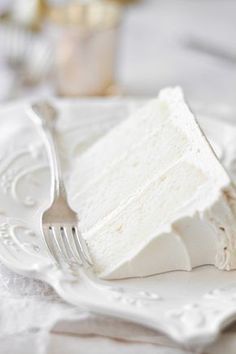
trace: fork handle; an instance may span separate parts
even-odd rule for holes
[[[59,155],[59,151],[57,141],[55,126],[55,122],[58,114],[54,107],[47,102],[40,102],[31,105],[28,110],[29,115],[35,124],[36,124],[43,139],[47,150],[49,161],[51,173],[51,195],[52,201],[60,197],[66,198],[66,192],[62,176],[62,172]]]
[[[45,143],[47,148],[50,166],[51,172],[51,196],[53,200],[61,196],[66,197],[66,192],[62,176],[61,164],[60,163],[58,148],[56,141],[56,139],[55,132],[48,129],[43,129],[42,132],[45,139]]]

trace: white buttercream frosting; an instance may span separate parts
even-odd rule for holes
[[[80,215],[80,229],[88,244],[98,274],[105,278],[117,278],[142,276],[174,270],[189,270],[193,267],[205,264],[213,264],[222,269],[236,268],[236,194],[229,177],[217,159],[184,100],[182,92],[179,88],[161,90],[157,99],[153,99],[147,104],[97,142],[78,159],[76,165],[72,180],[73,205]]]

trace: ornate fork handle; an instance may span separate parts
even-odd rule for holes
[[[51,106],[48,102],[44,102],[44,105],[35,103],[29,109],[28,107],[28,112],[32,120],[36,123],[39,128],[40,133],[45,142],[48,153],[51,172],[51,197],[52,201],[60,197],[66,198],[66,192],[62,176],[62,171],[60,162],[59,155],[58,147],[56,141],[57,141],[56,134],[55,125],[58,114],[54,107]]]

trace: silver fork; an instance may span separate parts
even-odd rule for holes
[[[67,265],[71,266],[76,265],[90,267],[92,264],[87,245],[83,239],[78,228],[78,217],[76,212],[72,210],[68,203],[66,190],[63,180],[62,173],[56,140],[56,122],[58,115],[57,111],[47,100],[31,104],[27,110],[29,116],[38,127],[47,149],[49,159],[51,174],[51,196],[50,207],[42,213],[42,232],[48,248],[53,257],[60,266]]]

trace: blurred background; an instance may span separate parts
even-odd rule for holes
[[[140,1],[88,0],[0,0],[0,102],[42,95],[51,95],[63,97],[108,96],[127,96],[144,97],[157,95],[160,88],[169,85],[181,85],[191,105],[199,110],[203,107],[210,110],[217,105],[218,111],[231,118],[236,104],[236,0],[146,0]]]

